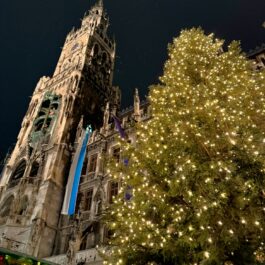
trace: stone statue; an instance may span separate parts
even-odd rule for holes
[[[77,128],[75,141],[78,142],[83,130],[83,116],[84,118],[83,114],[81,117]]]
[[[110,113],[109,109],[110,111],[109,106],[109,102],[107,102],[106,107],[104,112],[103,125],[103,132],[106,133],[107,131],[108,124],[109,120]]]

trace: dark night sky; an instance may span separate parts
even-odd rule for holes
[[[164,62],[167,57],[167,45],[173,37],[178,35],[181,29],[200,26],[208,33],[213,32],[220,38],[226,39],[229,43],[232,39],[241,40],[243,49],[247,51],[265,41],[265,29],[261,26],[265,18],[265,0],[225,0],[219,1],[207,0],[105,0],[105,7],[110,18],[112,35],[114,33],[117,43],[117,54],[114,84],[121,87],[123,95],[123,107],[132,104],[132,95],[135,87],[139,87],[142,100],[148,92],[148,86],[157,82],[159,76],[162,72]],[[80,19],[95,1],[88,0],[2,0],[0,10],[0,61],[1,65],[0,74],[1,81],[0,86],[1,91],[0,98],[0,160],[4,156],[9,146],[16,141],[17,135],[31,95],[39,78],[44,75],[51,75],[54,69],[67,33],[74,26],[79,26]]]

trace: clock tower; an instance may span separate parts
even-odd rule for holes
[[[0,182],[0,246],[19,251],[40,257],[46,257],[52,254],[54,240],[56,233],[72,155],[74,149],[77,130],[80,129],[80,119],[84,125],[91,124],[94,129],[99,129],[102,125],[104,107],[108,101],[111,109],[114,113],[119,105],[120,93],[118,88],[112,86],[113,73],[115,54],[115,42],[108,37],[107,31],[109,23],[101,0],[83,17],[80,29],[72,29],[67,36],[56,68],[52,77],[42,77],[38,83],[32,96],[30,104],[21,126],[16,145],[4,168]]]

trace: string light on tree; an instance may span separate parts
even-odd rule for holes
[[[111,162],[109,170],[112,176],[118,176],[123,186],[110,210],[106,221],[114,233],[109,243],[112,248],[104,264],[137,265],[156,264],[176,265],[191,264],[219,264],[234,265],[259,264],[264,259],[265,191],[265,72],[254,72],[252,63],[241,53],[238,42],[232,42],[228,47],[227,51],[223,51],[223,41],[215,38],[213,34],[207,35],[200,29],[183,30],[169,47],[169,58],[165,64],[163,76],[159,78],[161,83],[151,87],[149,97],[153,118],[144,123],[138,123],[135,128],[137,137],[135,145],[120,141],[121,154],[128,159],[129,165]],[[125,200],[123,194],[131,187],[132,200]]]

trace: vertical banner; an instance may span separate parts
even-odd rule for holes
[[[74,157],[70,170],[67,184],[65,194],[64,201],[61,214],[65,215],[73,215],[75,211],[76,202],[81,174],[84,161],[86,153],[86,149],[88,141],[92,133],[92,129],[91,126],[88,126],[85,131],[82,132],[81,139],[79,143],[76,151]]]

